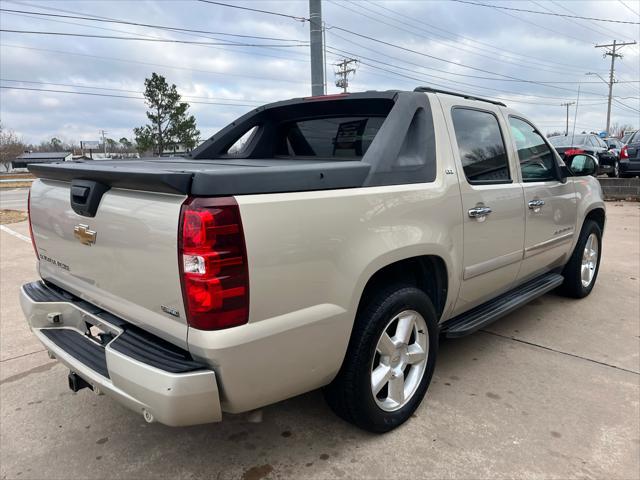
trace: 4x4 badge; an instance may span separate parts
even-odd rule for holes
[[[80,224],[74,227],[74,234],[75,238],[79,240],[82,244],[90,246],[95,244],[97,232],[92,230],[90,230],[88,225]]]

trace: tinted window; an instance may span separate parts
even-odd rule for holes
[[[579,145],[584,145],[588,138],[588,136],[586,135],[563,136],[556,136],[549,138],[549,142],[553,145],[557,147],[561,147]]]
[[[364,155],[380,128],[385,119],[384,117],[332,117],[299,121],[288,124],[285,128],[285,136],[287,144],[287,149],[290,156],[311,156],[327,158],[339,157],[344,158],[359,158]]]
[[[506,151],[497,118],[492,113],[462,108],[453,108],[452,117],[460,156],[466,177],[472,183],[490,183],[504,181],[508,181],[510,177]]]
[[[625,133],[621,140],[622,143],[624,144],[629,143],[636,132],[627,132],[629,133]]]
[[[555,157],[551,149],[545,142],[542,135],[538,133],[532,125],[518,118],[510,117],[509,119],[512,135],[516,143],[518,157],[522,173],[523,181],[538,181],[553,180],[556,178],[555,169]]]

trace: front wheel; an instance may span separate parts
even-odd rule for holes
[[[619,161],[616,160],[614,163],[612,172],[608,173],[608,177],[612,178],[616,178],[620,177],[620,174]]]
[[[593,288],[598,274],[602,248],[602,231],[599,225],[592,220],[587,220],[584,224],[577,243],[573,253],[563,272],[565,279],[561,289],[566,295],[576,298],[582,298],[587,296]]]
[[[339,416],[363,429],[379,433],[386,432],[404,423],[418,407],[425,394],[434,371],[438,342],[437,316],[431,301],[423,291],[412,286],[393,285],[376,292],[369,304],[360,309],[356,318],[352,335],[342,368],[336,378],[324,391],[328,403]]]

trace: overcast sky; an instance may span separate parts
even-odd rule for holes
[[[260,103],[311,94],[308,46],[309,24],[295,19],[190,0],[176,1],[70,1],[2,0],[0,8],[63,15],[78,15],[225,33],[275,38],[268,40],[208,34],[182,33],[138,26],[65,18],[0,12],[1,29],[226,43],[235,42],[269,46],[218,46],[10,33],[1,32],[0,72],[1,86],[104,94],[114,97],[0,88],[0,119],[3,125],[21,134],[26,141],[39,143],[54,136],[66,141],[97,140],[103,128],[110,138],[133,137],[132,128],[146,123],[144,102],[140,99],[144,80],[154,71],[165,76],[190,103],[203,139]],[[576,123],[578,131],[605,129],[607,85],[596,76],[585,76],[588,71],[607,77],[610,59],[594,44],[640,39],[640,25],[598,22],[520,12],[446,1],[323,1],[323,16],[326,23],[328,93],[335,93],[333,65],[344,56],[360,59],[355,76],[350,81],[350,91],[398,89],[412,89],[418,85],[428,85],[500,99],[531,117],[544,132],[564,129],[565,109],[560,103],[577,100],[578,81],[581,89]],[[581,1],[516,1],[494,2],[478,0],[482,3],[570,15],[639,22],[640,4],[637,0]],[[638,45],[622,48],[623,59],[617,59],[612,122],[639,125],[640,66]],[[226,1],[235,5],[308,18],[308,1]],[[417,52],[409,52],[373,39]],[[571,106],[571,125],[576,110]],[[371,38],[366,39],[337,27]],[[532,82],[558,82],[541,85]]]

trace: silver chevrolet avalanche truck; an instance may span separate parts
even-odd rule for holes
[[[320,387],[334,412],[351,423],[374,432],[387,432],[407,420],[424,398],[435,368],[439,338],[466,336],[553,288],[578,299],[589,294],[597,278],[606,212],[592,156],[577,155],[565,163],[531,121],[498,102],[422,87],[412,91],[370,92],[296,99],[265,105],[246,114],[203,143],[186,158],[150,158],[131,161],[67,162],[29,166],[36,178],[29,196],[30,227],[41,280],[22,286],[21,304],[31,329],[53,357],[69,368],[68,383],[73,391],[85,388],[110,396],[151,422],[180,426],[220,421],[223,413],[244,413]]]

